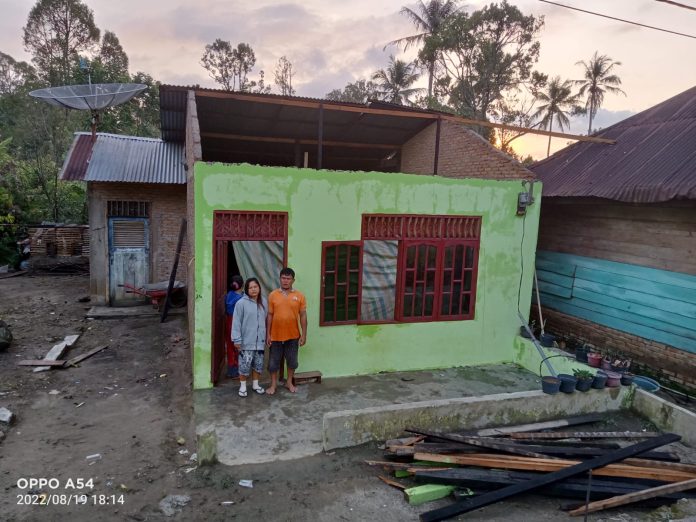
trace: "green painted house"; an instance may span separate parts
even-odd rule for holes
[[[225,350],[224,297],[232,274],[259,277],[265,294],[276,286],[279,268],[290,265],[297,273],[295,285],[307,298],[308,341],[301,350],[299,371],[318,370],[326,377],[514,361],[519,327],[518,310],[529,311],[540,203],[527,205],[534,175],[448,115],[380,103],[348,104],[321,100],[163,86],[160,91],[163,140],[185,143],[187,174],[189,313],[195,388],[208,388],[224,377]]]

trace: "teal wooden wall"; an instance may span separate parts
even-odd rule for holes
[[[696,354],[696,276],[604,260],[547,251],[538,251],[536,262],[540,296],[542,305],[560,312],[690,352]]]

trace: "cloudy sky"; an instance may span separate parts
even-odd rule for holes
[[[395,47],[383,49],[387,42],[413,33],[413,28],[399,12],[402,5],[413,5],[401,0],[312,0],[277,2],[266,0],[86,0],[100,29],[115,31],[130,58],[131,72],[144,71],[165,83],[216,87],[199,63],[205,45],[217,38],[250,44],[257,54],[257,70],[264,69],[268,81],[278,58],[286,54],[296,69],[294,82],[298,95],[318,97],[385,66],[390,53],[400,53]],[[545,15],[545,24],[541,36],[541,54],[537,69],[545,73],[573,79],[581,78],[581,69],[574,64],[580,60],[588,60],[595,50],[623,63],[618,69],[627,96],[608,96],[595,121],[597,127],[605,127],[696,85],[696,39],[673,35],[561,8],[534,0],[509,0],[526,14]],[[696,12],[654,0],[559,0],[560,3],[696,36]],[[34,1],[28,0],[0,0],[0,50],[18,59],[29,60],[22,46],[22,30]],[[539,158],[545,156],[545,139],[520,139],[519,150]],[[578,118],[566,132],[587,132],[587,120]],[[462,3],[468,11],[479,8],[488,2],[477,0]],[[554,139],[552,149],[564,147],[567,140]],[[683,4],[696,7],[696,0],[679,0]]]

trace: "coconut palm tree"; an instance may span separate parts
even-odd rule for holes
[[[453,14],[458,10],[457,0],[431,0],[426,3],[420,0],[415,9],[403,6],[400,13],[408,17],[420,33],[390,42],[390,44],[403,45],[405,51],[412,45],[420,44],[429,36],[436,33],[442,26],[447,18]],[[428,74],[428,98],[431,98],[433,85],[436,56],[432,56],[426,63]]]
[[[542,103],[533,115],[534,118],[540,118],[539,123],[540,127],[547,127],[549,132],[552,132],[554,119],[562,131],[570,123],[568,116],[578,110],[578,95],[572,92],[573,81],[569,80],[562,81],[558,75],[550,80],[544,89],[535,93],[535,98]],[[551,136],[549,136],[547,151],[547,158],[550,153]]]
[[[402,105],[409,102],[408,98],[423,89],[410,87],[419,79],[420,75],[416,70],[416,66],[413,62],[409,63],[399,59],[395,59],[394,56],[390,56],[390,61],[387,68],[376,71],[372,76],[372,80],[377,82],[379,93],[383,96],[386,101]]]
[[[574,85],[580,85],[579,96],[586,97],[585,109],[589,115],[588,136],[592,131],[592,123],[594,118],[604,99],[605,92],[616,94],[627,94],[618,87],[622,83],[620,78],[613,71],[614,67],[621,65],[621,62],[613,61],[608,55],[599,55],[596,50],[589,62],[581,61],[576,62],[576,65],[581,65],[584,69],[584,78],[581,80],[575,80]]]

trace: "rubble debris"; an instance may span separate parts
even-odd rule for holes
[[[4,407],[0,407],[0,423],[11,424],[15,421],[15,415],[8,409]]]
[[[191,497],[186,495],[168,495],[160,501],[159,505],[160,509],[165,516],[170,517],[174,516],[181,511],[183,507],[187,505],[191,501]]]
[[[44,360],[49,361],[56,361],[60,359],[67,349],[67,348],[72,346],[78,339],[80,335],[78,334],[76,335],[72,335],[66,336],[62,342],[53,346],[44,358]],[[39,366],[33,370],[35,373],[50,370],[52,366]]]
[[[86,460],[91,461],[101,460],[102,459],[102,455],[99,453],[95,453],[97,454],[93,454],[86,456]]]
[[[253,480],[243,479],[239,481],[239,485],[242,487],[249,488],[253,488]]]
[[[8,349],[13,340],[13,336],[11,331],[8,325],[4,321],[0,320],[0,351],[4,351],[4,350]]]
[[[72,358],[68,360],[65,364],[66,368],[74,366],[77,364],[107,348],[108,348],[108,345],[103,345],[95,348],[85,353]]]
[[[579,416],[569,417],[562,419],[547,421],[536,423],[520,425],[499,427],[478,430],[473,435],[484,437],[494,437],[513,433],[537,431],[548,429],[592,423],[603,420],[603,415],[599,414],[588,414]]]
[[[404,493],[410,505],[417,506],[428,502],[446,497],[453,493],[454,489],[454,486],[434,484],[428,484],[405,489]]]

